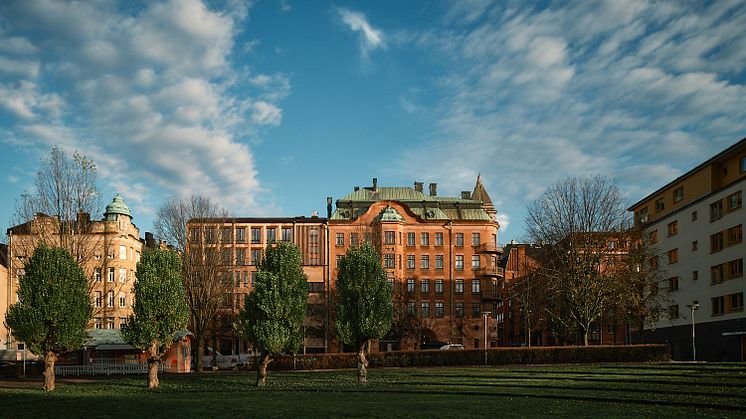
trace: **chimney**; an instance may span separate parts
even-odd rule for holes
[[[419,192],[423,192],[423,182],[419,182],[415,181],[414,184],[414,189]]]
[[[462,191],[461,194],[461,199],[471,199],[471,192],[469,191]]]
[[[332,211],[332,197],[327,197],[327,218],[330,219],[331,219]]]
[[[430,196],[434,197],[437,196],[437,183],[430,183],[429,186],[429,190]]]
[[[372,181],[372,191],[375,192],[377,191],[377,178],[373,178]]]
[[[150,232],[146,232],[145,235],[145,246],[150,248],[154,248],[155,246],[155,242],[153,234]]]

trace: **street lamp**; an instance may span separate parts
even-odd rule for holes
[[[691,314],[692,328],[692,343],[693,357],[693,361],[696,361],[696,348],[695,325],[695,317],[694,312],[699,309],[700,305],[698,303],[694,302],[693,304],[687,306],[690,310]]]
[[[488,316],[492,314],[491,313],[490,311],[485,311],[481,314],[483,314],[484,320],[484,353],[485,365],[487,365],[487,322]]]

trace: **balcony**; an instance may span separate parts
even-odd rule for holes
[[[475,253],[498,254],[502,254],[503,247],[494,243],[486,242],[479,245],[475,246]]]
[[[487,277],[504,277],[504,272],[503,268],[497,267],[481,267],[475,270],[476,276]]]

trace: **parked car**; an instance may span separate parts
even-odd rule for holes
[[[447,344],[440,347],[439,349],[442,350],[463,350],[464,348],[465,347],[461,344],[457,344],[451,343],[452,344]]]
[[[219,352],[215,351],[218,369],[228,369],[240,367],[249,363],[254,354],[244,353],[232,355],[224,355]],[[206,367],[212,366],[213,354],[213,349],[210,347],[206,347],[204,358],[204,363]],[[192,362],[196,362],[195,358]]]

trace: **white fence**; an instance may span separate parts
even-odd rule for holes
[[[101,375],[124,374],[144,374],[148,372],[148,363],[142,363],[128,364],[120,363],[99,363],[97,362],[90,365],[69,365],[55,366],[55,374],[60,376],[77,375]],[[165,369],[164,363],[160,363],[158,369],[162,373]]]

